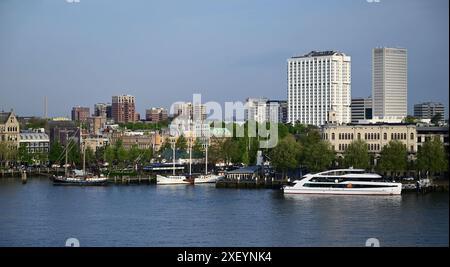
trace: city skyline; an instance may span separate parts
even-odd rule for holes
[[[70,115],[71,108],[78,105],[93,108],[95,103],[110,102],[113,95],[129,94],[136,97],[136,113],[145,114],[145,109],[160,106],[167,108],[176,101],[189,101],[194,93],[201,93],[205,101],[243,101],[249,97],[263,96],[272,99],[287,100],[287,59],[316,50],[337,50],[352,57],[352,98],[371,96],[371,63],[372,49],[376,47],[403,47],[408,49],[408,114],[412,115],[414,104],[427,101],[443,101],[448,118],[448,60],[441,60],[448,57],[448,1],[409,1],[401,0],[372,3],[365,1],[303,1],[288,1],[282,5],[269,1],[232,1],[212,3],[200,1],[169,3],[138,1],[133,2],[117,1],[110,5],[103,1],[83,1],[72,3],[61,1],[36,1],[32,3],[16,1],[1,1],[0,6],[0,35],[4,41],[0,45],[0,87],[1,93],[0,108],[8,112],[12,107],[19,116],[44,116],[44,97],[47,96],[49,117]],[[324,18],[312,25],[311,16],[320,17]],[[331,27],[337,19],[340,27]],[[399,12],[405,16],[398,17]]]

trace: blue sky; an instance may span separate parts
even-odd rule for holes
[[[0,109],[7,110],[13,108],[20,115],[43,115],[43,96],[48,96],[49,116],[68,116],[73,105],[91,106],[98,102],[111,102],[111,95],[130,94],[137,96],[137,110],[143,115],[146,108],[154,106],[169,106],[174,102],[191,100],[193,93],[202,93],[204,101],[241,101],[250,96],[264,96],[275,99],[286,99],[286,60],[292,56],[306,53],[312,50],[338,50],[352,56],[352,97],[371,95],[371,48],[382,46],[404,47],[408,49],[409,65],[408,107],[411,113],[413,104],[422,101],[440,101],[444,103],[448,113],[449,89],[449,0],[383,0],[379,3],[369,3],[365,0],[179,0],[150,1],[146,0],[82,0],[78,3],[68,3],[64,0],[0,0]]]

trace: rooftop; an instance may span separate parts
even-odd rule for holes
[[[234,170],[228,172],[228,174],[252,174],[256,172],[260,169],[260,166],[247,166],[249,167],[245,167]]]
[[[49,136],[47,134],[43,133],[20,133],[20,140],[42,140],[47,141],[49,140]]]
[[[345,57],[345,54],[336,51],[330,50],[328,51],[312,51],[306,54],[300,56],[296,56],[292,57],[293,59],[295,58],[299,58],[316,57],[330,56],[337,55],[344,55]]]
[[[0,112],[0,123],[4,124],[7,121],[11,114],[11,112]]]

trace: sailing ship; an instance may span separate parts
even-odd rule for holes
[[[65,164],[64,166],[65,170],[65,174],[63,176],[59,176],[55,175],[50,178],[54,185],[67,185],[90,186],[103,186],[108,184],[108,178],[101,175],[95,175],[86,172],[85,163],[85,144],[81,142],[83,150],[83,170],[74,170],[70,172],[68,170],[68,151],[69,145],[68,134],[66,134],[65,160]],[[81,132],[80,135],[81,138]]]
[[[207,139],[205,142],[205,174],[194,178],[194,184],[200,184],[215,183],[219,180],[224,178],[224,176],[221,176],[210,173],[208,173],[208,148],[209,142]]]
[[[194,182],[191,171],[191,159],[190,162],[190,170],[189,177],[187,177],[183,175],[176,175],[175,171],[176,159],[175,161],[176,156],[175,143],[175,139],[171,140],[172,144],[173,156],[173,175],[169,176],[157,175],[156,179],[157,181],[157,185],[167,185],[188,184],[193,184]]]

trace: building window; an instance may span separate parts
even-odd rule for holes
[[[410,139],[413,140],[414,140],[414,134],[412,132],[410,135]]]

